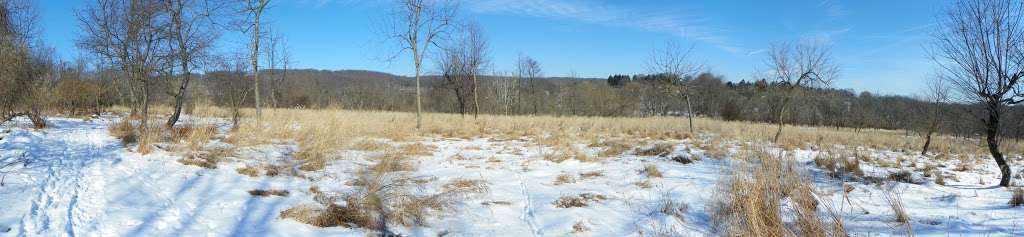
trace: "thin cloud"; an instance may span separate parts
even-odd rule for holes
[[[500,14],[522,16],[562,19],[589,23],[633,28],[646,31],[672,34],[709,44],[715,47],[731,53],[747,53],[746,50],[733,44],[720,34],[719,30],[710,27],[706,18],[691,16],[683,16],[676,11],[642,11],[603,4],[571,0],[482,0],[469,2],[465,5],[471,12],[486,14]]]

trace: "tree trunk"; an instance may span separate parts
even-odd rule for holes
[[[920,154],[921,156],[925,156],[926,155],[928,151],[932,140],[932,136],[934,132],[934,128],[928,131],[925,137],[926,140],[923,146],[922,150]]]
[[[148,118],[149,96],[149,87],[147,82],[143,80],[142,85],[142,91],[143,89],[142,95],[141,120],[139,128],[141,136],[147,136]]]
[[[777,131],[773,139],[773,142],[777,143],[779,140],[783,131],[784,121],[783,121],[786,108],[785,102],[781,107],[779,111],[779,113],[777,117]]]
[[[474,119],[478,118],[479,110],[480,108],[478,98],[478,90],[477,77],[474,73],[474,75],[472,75],[473,86],[473,90],[474,110]]]
[[[417,106],[416,115],[416,129],[419,130],[422,125],[422,107],[421,98],[420,78],[421,64],[418,59],[416,59],[415,66],[415,71],[416,93],[416,108]]]
[[[998,132],[1000,119],[1000,113],[999,109],[1000,103],[998,100],[989,101],[987,106],[988,118],[985,122],[986,130],[985,128],[987,147],[993,158],[997,164],[1001,172],[1001,176],[999,185],[1005,187],[1010,187],[1011,170],[999,148],[999,136]]]
[[[187,62],[183,61],[182,63],[183,75],[183,79],[182,83],[179,88],[177,95],[175,97],[175,105],[173,114],[171,115],[166,124],[167,127],[170,128],[176,124],[179,119],[182,109],[185,100],[187,95],[187,89],[191,76],[189,71],[189,67]]]
[[[261,115],[259,79],[258,56],[259,49],[260,25],[260,17],[262,10],[261,6],[260,9],[256,11],[254,18],[254,26],[251,64],[252,64],[254,75],[254,93],[255,99],[256,119],[257,127],[260,127]]]
[[[687,109],[687,113],[689,125],[689,130],[692,135],[694,132],[693,117],[693,113],[690,98],[688,94],[684,94],[685,102],[686,100]]]

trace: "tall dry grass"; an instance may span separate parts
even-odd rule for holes
[[[841,216],[834,210],[826,199],[818,199],[813,187],[801,173],[796,162],[779,154],[771,154],[765,149],[757,149],[744,160],[750,161],[747,166],[739,167],[718,185],[713,197],[706,210],[710,213],[713,231],[726,236],[800,236],[843,237],[847,235]],[[782,203],[786,198],[792,202],[789,208],[785,208]],[[825,216],[820,215],[820,209],[824,209]]]
[[[688,132],[688,127],[684,119],[672,117],[624,118],[594,117],[514,116],[481,115],[478,119],[451,114],[424,113],[423,128],[418,131],[415,127],[415,114],[402,112],[296,109],[266,109],[258,127],[254,118],[247,118],[233,136],[240,143],[264,143],[282,139],[297,141],[301,144],[313,144],[317,147],[336,148],[351,146],[359,138],[381,138],[402,141],[420,137],[438,136],[460,138],[486,137],[500,139],[538,138],[542,140],[599,141],[621,138],[630,139],[681,139],[697,137]],[[866,129],[856,131],[852,129],[802,126],[786,126],[782,137],[777,146],[787,148],[815,148],[822,149],[837,145],[901,151],[916,151],[924,141],[920,137],[901,131]],[[769,142],[776,131],[772,124],[724,121],[707,118],[698,118],[694,121],[698,132],[713,134],[715,139],[727,139],[739,141]],[[986,154],[977,141],[940,136],[933,139],[933,151],[957,154]],[[1021,144],[1006,142],[1003,149],[1009,154],[1021,154],[1024,148]],[[202,109],[210,114],[226,113],[214,108]],[[244,114],[253,114],[248,109]]]

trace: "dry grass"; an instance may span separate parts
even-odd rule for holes
[[[572,233],[577,234],[585,233],[590,231],[591,229],[587,226],[585,222],[579,221],[572,226],[573,231],[572,232]]]
[[[581,173],[580,172],[579,177],[582,179],[588,179],[596,177],[600,177],[604,176],[603,171],[597,170],[599,171],[593,171]]]
[[[339,226],[360,227],[369,229],[379,235],[391,235],[388,225],[401,225],[405,226],[418,225],[425,226],[427,218],[444,212],[460,200],[471,194],[488,192],[488,185],[482,180],[458,179],[445,184],[441,192],[429,195],[417,195],[411,190],[418,190],[413,185],[422,184],[421,180],[406,176],[403,171],[414,171],[416,167],[409,163],[405,152],[397,150],[387,150],[380,156],[375,158],[378,162],[363,169],[351,184],[355,186],[354,192],[338,195],[329,195],[311,188],[318,205],[304,205],[291,208],[281,213],[281,218],[291,218],[301,222],[320,227]],[[336,204],[335,200],[343,200],[345,205]]]
[[[574,176],[567,173],[561,173],[563,174],[558,175],[553,183],[553,185],[559,185],[571,183],[575,183],[577,181],[576,180]]]
[[[557,134],[565,141],[592,141],[607,137],[665,139],[677,139],[689,137],[687,125],[674,117],[622,118],[482,115],[477,119],[450,114],[426,113],[423,119],[423,129],[415,129],[415,114],[403,112],[295,109],[264,109],[261,127],[256,127],[253,120],[244,120],[239,129],[232,137],[240,144],[264,144],[279,140],[294,140],[302,144],[312,141],[318,141],[329,147],[346,147],[352,140],[367,138],[381,138],[403,141],[428,135],[440,135],[448,137],[493,137],[505,139],[515,139],[525,137],[538,137],[548,134]],[[904,131],[865,129],[860,130],[802,126],[785,126],[780,144],[804,144],[811,141],[821,147],[838,144],[854,147],[860,146],[876,149],[899,150],[915,150],[924,140],[918,137],[906,137]],[[763,142],[771,139],[775,132],[775,125],[765,123],[733,122],[704,118],[694,118],[695,125],[700,131],[716,134],[718,139],[726,140]],[[982,149],[969,141],[945,136],[938,136],[933,139],[934,150],[955,154],[972,154],[983,153]],[[194,113],[203,116],[229,117],[229,112],[223,109],[209,106],[199,106]],[[1024,144],[1006,143],[1005,148],[1007,155],[1023,154]],[[245,109],[242,114],[252,114],[252,109]],[[154,113],[169,109],[153,108]]]
[[[280,197],[288,196],[290,193],[286,190],[270,190],[254,189],[247,192],[251,195],[254,196],[268,197],[266,196],[282,196]]]
[[[406,156],[404,152],[390,150],[373,158],[378,161],[368,169],[376,175],[384,175],[391,172],[408,171],[412,171],[416,168]]]
[[[889,206],[893,213],[894,221],[901,224],[907,224],[910,218],[905,209],[902,201],[902,197],[900,193],[893,190],[893,187],[890,187],[883,190],[882,195],[883,198]]]
[[[236,171],[240,174],[242,174],[251,177],[257,177],[261,175],[262,171],[258,168],[250,166],[244,166],[246,167],[238,168]]]
[[[656,212],[669,216],[675,217],[681,221],[685,220],[685,216],[689,209],[688,205],[680,201],[675,200],[672,196],[668,194],[663,194],[660,202],[657,207]]]
[[[904,183],[910,183],[915,184],[919,183],[914,177],[912,172],[908,170],[901,170],[899,171],[890,173],[887,178],[892,181]]]
[[[568,208],[585,207],[589,205],[589,203],[598,202],[602,201],[607,200],[607,197],[601,194],[589,193],[580,193],[582,194],[563,196],[561,197],[552,204],[558,208]]]
[[[666,156],[671,153],[674,149],[674,145],[670,143],[656,143],[650,147],[636,150],[636,154],[640,156]]]
[[[108,128],[109,133],[114,137],[120,140],[122,144],[126,146],[130,144],[136,143],[138,140],[138,133],[134,126],[132,121],[128,119],[123,119],[110,125]]]
[[[557,163],[560,163],[572,159],[577,160],[583,162],[589,162],[598,161],[586,153],[580,150],[574,146],[568,145],[563,145],[555,147],[553,151],[549,151],[544,153],[543,158],[545,160]]]
[[[711,217],[713,231],[727,236],[847,236],[841,219],[829,206],[818,202],[811,187],[801,175],[794,161],[772,155],[761,149],[750,153],[753,157],[745,158],[753,161],[750,167],[740,167],[731,174],[730,178],[725,179],[719,184],[707,209]],[[788,209],[784,209],[780,202],[786,197],[790,197],[795,205]],[[783,218],[785,211],[796,217],[792,224],[786,224]],[[826,219],[818,216],[818,207],[826,206],[826,212],[831,214]]]
[[[1014,188],[1013,191],[1011,199],[1009,202],[1010,205],[1014,207],[1020,206],[1024,206],[1024,188]]]
[[[820,152],[814,159],[815,165],[829,173],[833,177],[838,178],[850,175],[858,177],[863,177],[864,173],[860,165],[860,160],[859,156],[855,156],[851,157],[845,153],[836,151]]]
[[[192,152],[185,156],[177,160],[181,164],[201,167],[209,169],[216,169],[218,164],[225,158],[234,155],[234,149],[230,148],[218,148],[213,150]]]
[[[361,140],[349,146],[349,149],[365,151],[378,151],[390,148],[392,147],[389,144],[384,142],[372,140]]]
[[[184,144],[187,151],[198,151],[218,134],[218,128],[212,125],[197,125],[186,124],[169,129],[170,139],[173,141]]]
[[[621,155],[626,152],[632,149],[633,147],[631,144],[623,140],[607,140],[597,143],[593,143],[588,146],[593,147],[606,147],[598,153],[598,156],[603,157],[613,157]]]
[[[650,178],[659,178],[663,176],[662,172],[659,170],[657,166],[652,164],[648,164],[638,171],[641,174],[645,175]]]
[[[421,143],[412,143],[400,146],[399,149],[402,155],[409,156],[431,156],[436,148],[437,147],[432,147]]]

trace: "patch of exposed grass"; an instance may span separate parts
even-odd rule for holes
[[[238,168],[236,171],[240,174],[242,174],[251,177],[256,177],[260,176],[262,172],[259,168],[250,166],[244,166],[246,167]]]
[[[671,153],[674,149],[674,145],[670,143],[666,143],[657,143],[648,148],[638,149],[636,152],[637,155],[642,156],[666,156]]]
[[[563,173],[556,177],[556,178],[554,182],[552,183],[555,185],[559,185],[571,183],[575,183],[576,179],[571,175],[567,173]]]
[[[576,195],[562,196],[552,204],[558,208],[567,208],[586,207],[590,203],[603,201],[607,199],[607,197],[601,194],[589,193],[583,193]]]
[[[641,174],[645,175],[650,178],[659,178],[663,176],[662,172],[659,170],[657,166],[652,164],[648,164],[638,171]]]

